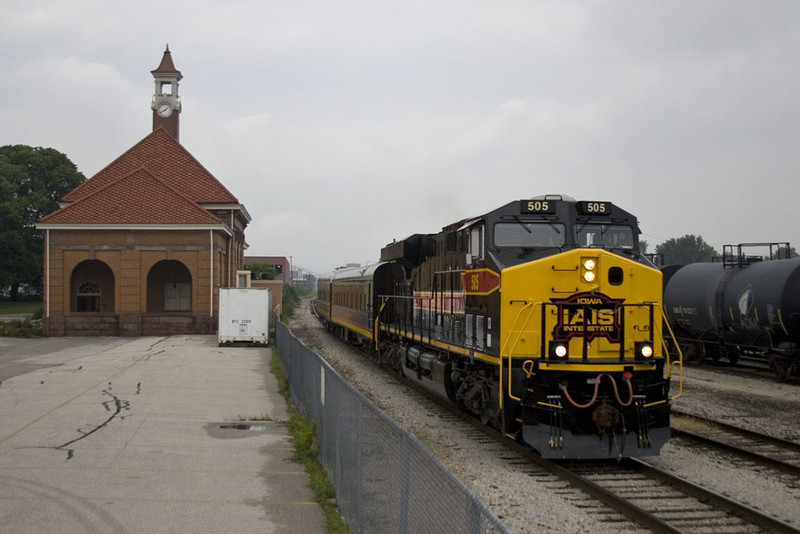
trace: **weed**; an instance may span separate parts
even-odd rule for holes
[[[42,336],[42,332],[41,321],[13,321],[0,323],[0,337],[33,338],[38,338]]]
[[[275,348],[273,347],[272,356],[270,360],[270,371],[276,376],[281,394],[286,398],[289,417],[289,427],[297,452],[298,460],[303,464],[310,477],[310,485],[316,499],[323,509],[326,519],[327,533],[332,534],[349,534],[349,529],[342,518],[335,499],[335,489],[325,468],[319,462],[320,443],[314,426],[309,425],[305,418],[294,406],[289,396],[289,386]]]

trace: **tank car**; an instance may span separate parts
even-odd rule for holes
[[[800,377],[800,259],[775,259],[775,251],[789,250],[788,243],[725,245],[722,261],[697,263],[680,266],[668,266],[664,268],[664,306],[679,341],[687,355],[700,360],[708,357],[716,361],[723,357],[735,364],[742,353],[758,355],[766,359],[777,376],[783,378]],[[770,253],[766,255],[753,255],[746,252],[754,247],[769,247]]]
[[[670,395],[671,377],[681,378],[682,361],[679,352],[669,353],[665,339],[661,272],[639,254],[637,218],[609,201],[577,201],[561,194],[512,201],[483,215],[459,221],[433,234],[416,234],[383,247],[379,264],[340,270],[318,280],[319,296],[315,305],[321,319],[346,338],[364,343],[376,359],[505,433],[550,458],[599,458],[656,455],[670,436],[669,420],[671,401],[681,394]]]

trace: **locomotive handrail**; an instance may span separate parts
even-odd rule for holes
[[[678,353],[678,357],[677,361],[671,361],[671,355],[668,347],[664,344],[667,360],[667,378],[671,378],[672,374],[672,367],[677,365],[679,376],[679,390],[677,394],[670,399],[674,400],[682,396],[683,388],[683,355],[679,344],[670,324],[662,305],[659,303],[655,303],[662,315],[662,322],[666,327]]]
[[[415,295],[379,295],[377,297],[385,300],[386,305],[391,299],[402,300],[409,300],[414,301],[419,298],[423,299],[432,297],[422,297]],[[408,337],[408,323],[405,321],[398,321],[397,326],[397,331],[403,333],[401,334]],[[411,329],[411,338],[416,340],[416,335],[414,331],[414,324],[412,316]],[[375,318],[378,319],[385,306],[383,304]],[[419,337],[422,338],[422,332]]]
[[[509,337],[504,341],[504,345],[501,346],[499,368],[500,373],[499,380],[499,407],[503,408],[504,395],[503,394],[503,359],[507,356],[509,369],[508,374],[508,387],[507,389],[509,397],[517,401],[521,401],[522,399],[513,395],[511,391],[512,375],[512,359],[508,345],[509,341],[523,311],[530,308],[530,313],[523,324],[527,324],[536,306],[543,304],[540,302],[533,303],[526,301],[520,301],[526,303],[519,311],[509,332]],[[521,328],[517,333],[516,339],[512,345],[512,349],[516,345],[523,330]]]
[[[376,353],[379,349],[379,339],[380,317],[387,303],[388,303],[389,297],[385,296],[379,296],[381,303],[378,311],[375,315],[373,337]]]

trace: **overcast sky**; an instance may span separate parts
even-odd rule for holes
[[[510,201],[548,193],[565,193],[582,200],[609,200],[636,214],[650,250],[667,239],[695,233],[716,248],[742,242],[789,241],[800,250],[800,104],[800,3],[796,1],[643,1],[469,1],[298,1],[232,0],[222,1],[0,0],[0,143],[52,147],[66,154],[89,178],[152,131],[153,75],[168,42],[176,68],[181,71],[181,143],[245,205],[253,219],[247,230],[248,255],[292,255],[294,264],[321,273],[347,262],[377,262],[381,246],[411,234],[436,232],[451,222],[489,211]]]

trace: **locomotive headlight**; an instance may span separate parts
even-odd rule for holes
[[[653,346],[652,342],[637,342],[635,345],[635,359],[640,360],[651,360],[654,354]]]
[[[565,360],[568,356],[568,345],[564,342],[551,342],[549,348],[549,355],[550,359],[561,360]]]
[[[582,270],[582,277],[583,281],[587,283],[591,283],[595,281],[597,276],[596,272],[597,264],[597,260],[593,258],[584,258],[581,260]]]

